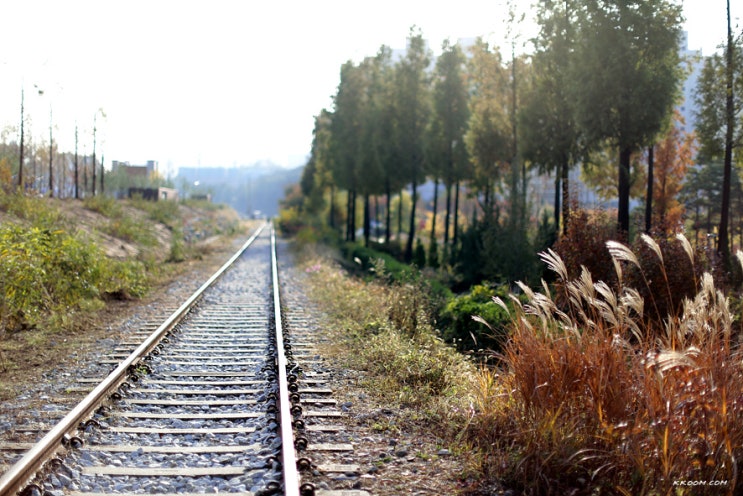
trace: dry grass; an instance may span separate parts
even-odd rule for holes
[[[474,411],[463,439],[483,452],[483,469],[490,477],[501,478],[531,494],[621,494],[626,495],[733,494],[738,478],[743,440],[743,374],[740,351],[732,335],[732,318],[727,301],[709,274],[702,275],[695,298],[685,300],[680,314],[666,317],[662,332],[647,327],[642,315],[653,307],[653,301],[644,301],[637,289],[625,286],[623,270],[629,263],[643,270],[633,251],[618,242],[608,243],[618,282],[616,288],[592,279],[587,270],[572,281],[561,259],[552,251],[543,254],[543,259],[559,278],[555,295],[545,283],[541,294],[522,286],[530,302],[519,307],[513,318],[512,337],[503,354],[501,371],[481,370]],[[642,239],[659,258],[664,279],[667,269],[660,248],[650,237]],[[693,264],[695,258],[688,242],[682,236],[678,239]]]
[[[387,284],[382,280],[366,281],[348,276],[344,270],[331,262],[329,256],[313,254],[309,247],[303,247],[302,265],[309,276],[313,299],[319,303],[328,318],[328,327],[335,341],[341,348],[342,358],[350,368],[365,371],[371,387],[388,405],[412,410],[411,419],[425,418],[432,429],[434,425],[439,432],[455,432],[465,417],[476,374],[474,364],[440,339],[437,332],[429,323],[433,320],[426,313],[426,305],[421,303],[424,299],[415,283],[405,284]],[[375,271],[384,270],[379,264]]]

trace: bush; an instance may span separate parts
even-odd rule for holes
[[[579,276],[583,265],[593,277],[615,287],[616,278],[611,257],[606,246],[606,242],[617,238],[616,222],[610,218],[606,212],[602,211],[590,212],[586,210],[574,208],[571,213],[566,232],[557,242],[554,246],[554,251],[559,255],[567,269],[569,277],[575,278]]]
[[[495,352],[500,352],[508,337],[508,328],[510,324],[510,317],[505,310],[493,302],[493,297],[497,296],[505,298],[508,293],[508,288],[501,286],[494,289],[487,285],[478,285],[473,287],[470,293],[453,298],[446,305],[438,320],[442,336],[445,341],[455,344],[458,350],[462,351],[473,350],[487,350]],[[487,322],[487,325],[473,318],[478,316]]]
[[[354,265],[366,274],[372,273],[377,270],[375,267],[381,263],[384,268],[384,276],[392,281],[399,282],[407,282],[413,280],[416,270],[411,266],[399,261],[389,254],[377,251],[352,242],[347,242],[340,246],[342,257],[350,264]]]
[[[284,208],[280,210],[278,220],[278,227],[281,233],[290,237],[296,235],[303,226],[304,225],[300,215],[299,211],[295,206],[290,208]]]
[[[147,276],[142,264],[127,262],[109,261],[96,245],[77,236],[71,235],[62,230],[35,226],[29,228],[11,224],[0,226],[0,291],[2,295],[2,305],[0,309],[0,322],[5,329],[15,331],[36,326],[53,313],[74,310],[87,301],[109,294],[132,296],[142,296],[147,288]]]

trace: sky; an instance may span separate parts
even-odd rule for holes
[[[4,21],[0,27],[0,129],[19,125],[22,88],[27,130],[36,141],[48,138],[51,113],[53,139],[64,150],[74,150],[74,129],[77,122],[79,153],[92,153],[94,123],[97,157],[139,164],[156,159],[165,174],[174,174],[180,166],[243,166],[266,160],[286,168],[304,164],[310,151],[314,118],[323,108],[332,108],[332,96],[338,87],[340,66],[348,60],[358,61],[377,52],[381,45],[402,49],[411,26],[418,26],[434,53],[440,52],[441,41],[482,36],[503,47],[507,10],[505,0],[393,0],[358,1],[316,0],[126,0],[7,0],[2,7]],[[725,0],[683,0],[690,48],[710,54],[726,39]],[[528,11],[529,1],[515,2],[526,14],[523,43],[534,30]],[[734,25],[741,22],[743,2],[732,0]]]

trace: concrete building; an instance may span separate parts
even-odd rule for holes
[[[157,171],[158,162],[153,160],[148,160],[145,165],[132,165],[128,162],[116,161],[112,161],[112,170],[115,171],[120,168],[126,171],[127,175],[131,177],[141,177],[147,179],[151,178],[153,174]]]
[[[684,80],[682,88],[682,99],[677,108],[685,121],[681,126],[681,130],[687,132],[691,132],[695,130],[696,126],[696,115],[698,112],[698,107],[695,102],[695,96],[697,85],[704,63],[704,59],[701,50],[691,50],[688,46],[688,33],[683,31],[679,52],[682,62],[683,69],[688,72],[687,78]]]

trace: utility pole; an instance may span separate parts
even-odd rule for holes
[[[50,139],[49,148],[49,182],[50,198],[54,198],[53,179],[53,153],[52,118],[52,108],[50,102],[49,135],[49,141]]]
[[[78,173],[79,169],[78,162],[78,126],[76,121],[75,126],[75,144],[74,167],[74,181],[75,195],[75,199],[79,199],[79,182]]]
[[[19,166],[18,185],[22,192],[23,190],[23,173],[24,151],[24,89],[22,84],[21,93],[21,110],[20,133],[20,153]]]
[[[93,140],[93,148],[92,155],[93,163],[92,168],[93,166],[92,175],[92,195],[95,196],[96,194],[96,125],[97,111],[94,115]]]

